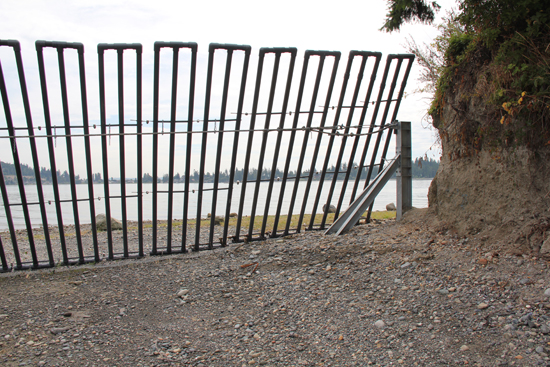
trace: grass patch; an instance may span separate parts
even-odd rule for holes
[[[393,219],[397,216],[395,211],[374,211],[371,215],[371,219],[380,220]],[[267,217],[266,224],[266,231],[272,231],[275,223],[275,216],[271,215]],[[277,226],[277,230],[279,231],[285,228],[287,224],[287,215],[280,217]],[[254,228],[260,230],[263,223],[264,216],[256,216],[254,219]],[[289,229],[295,229],[298,225],[299,215],[292,215]],[[244,216],[241,221],[241,228],[249,228],[251,218],[248,216]],[[305,214],[302,220],[302,227],[309,226],[311,219],[311,214]],[[327,228],[334,222],[334,213],[327,214],[325,225]],[[322,221],[323,214],[317,214],[313,222],[313,226],[319,226]],[[238,218],[234,217],[229,219],[228,227],[236,227]],[[180,228],[183,222],[182,220],[174,220],[171,226],[175,229]],[[210,227],[210,218],[201,220],[201,227]],[[167,221],[160,221],[157,225],[158,228],[167,228]],[[187,222],[190,227],[196,225],[196,219],[191,219],[187,221]],[[152,227],[152,223],[148,222],[143,225],[144,229]],[[128,229],[137,229],[137,226],[132,226]],[[366,212],[362,218],[366,218]]]

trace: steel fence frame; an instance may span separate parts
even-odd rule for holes
[[[383,54],[378,52],[350,51],[332,121],[328,117],[341,57],[340,52],[305,50],[296,99],[291,99],[298,52],[296,48],[260,48],[248,129],[241,126],[249,92],[247,85],[252,47],[244,45],[209,44],[205,96],[196,95],[198,44],[178,42],[154,42],[152,134],[143,131],[142,44],[101,44],[97,46],[99,74],[100,134],[91,133],[83,43],[36,41],[36,48],[46,135],[37,135],[33,121],[19,41],[0,39],[0,46],[12,48],[14,54],[26,121],[25,129],[14,124],[2,63],[0,58],[0,89],[7,126],[1,128],[8,133],[0,138],[9,139],[21,202],[10,202],[5,179],[0,164],[0,188],[10,238],[0,238],[1,272],[52,267],[60,263],[68,265],[144,256],[149,245],[151,255],[172,254],[224,246],[231,242],[253,241],[289,235],[303,230],[326,229],[328,211],[319,208],[337,198],[335,221],[345,204],[344,196],[354,169],[358,171],[353,181],[352,202],[358,192],[370,182],[373,174],[383,168],[406,84],[414,59],[414,55],[388,55],[377,94],[374,87]],[[93,151],[90,137],[100,137],[105,213],[107,220],[107,256],[101,258],[95,220],[97,207],[92,168]],[[63,126],[52,125],[44,51],[47,47],[57,50],[63,117]],[[52,179],[59,243],[54,243],[50,232],[36,140],[46,138]],[[82,123],[76,127],[70,120],[64,54],[67,49],[77,50]],[[150,245],[144,240],[143,167],[143,138],[147,135],[152,136],[152,237]],[[181,49],[190,51],[187,130],[177,130],[178,57]],[[129,125],[124,115],[124,51],[136,52],[136,123]],[[106,114],[105,53],[117,52],[117,76],[118,124],[108,124]],[[169,122],[159,120],[160,54],[164,48],[172,53],[172,69]],[[192,146],[198,142],[200,147],[199,174],[194,243],[188,243],[188,215],[189,207]],[[71,200],[61,200],[57,175],[54,138],[64,138],[70,178]],[[28,203],[17,140],[26,140],[30,145],[38,202]],[[223,52],[225,59],[221,106],[219,119],[210,119],[214,62],[217,52]],[[158,190],[159,126],[170,125],[169,137],[168,190],[164,192]],[[84,139],[85,162],[88,198],[77,198],[73,141],[76,137]],[[237,52],[244,54],[238,89],[237,112],[235,118],[228,118],[227,107],[233,55]],[[110,192],[107,139],[118,136],[120,173],[120,195],[113,196]],[[130,136],[136,136],[137,193],[130,195],[126,190],[126,165],[125,144]],[[22,208],[32,261],[22,262],[12,212],[14,205]],[[209,125],[213,120],[219,124],[214,160],[215,169],[212,189],[205,189],[206,160],[212,158],[207,151]],[[69,257],[65,237],[61,204],[71,204],[78,254],[76,258]],[[80,230],[79,203],[87,200],[90,208],[93,253],[88,255],[84,249]],[[176,135],[185,135],[184,191],[174,191]],[[138,250],[131,253],[129,245],[126,202],[127,198],[137,198]],[[111,227],[111,200],[121,200],[123,252],[116,252]],[[31,205],[39,205],[47,259],[39,257],[29,211]],[[173,194],[183,194],[181,244],[172,244]],[[160,194],[168,194],[166,247],[159,247],[158,198]],[[228,187],[219,187],[224,138],[226,133],[232,134]],[[212,191],[211,216],[207,243],[201,243],[202,194]],[[218,195],[221,190],[227,190],[222,238],[214,239],[214,233]],[[282,59],[285,55],[289,57],[284,86],[281,111],[273,111]],[[314,59],[318,63],[309,107],[303,107],[306,80],[312,69],[309,62]],[[247,189],[252,182],[254,186],[250,225],[241,233]],[[199,131],[192,129],[195,103],[204,96],[203,128]],[[272,230],[267,230],[267,220],[276,181],[281,181]],[[264,75],[271,72],[266,112],[258,112]],[[239,196],[235,234],[229,235],[229,220],[233,196],[238,190]],[[235,182],[238,149],[242,144],[246,144],[242,182]],[[332,63],[326,94],[320,96],[320,85],[327,59]],[[313,208],[309,222],[304,223],[312,182],[317,179],[319,183],[316,191],[312,194]],[[261,182],[268,182],[266,203],[262,214],[258,206]],[[267,161],[265,155],[271,134],[276,135],[272,161]],[[254,134],[261,134],[260,155],[253,157],[252,151]],[[292,187],[289,209],[283,213],[283,201],[289,183]],[[353,63],[359,60],[360,64],[356,82],[349,80]],[[340,143],[336,158],[335,171],[328,171],[338,138]],[[4,244],[8,239],[15,264],[8,264]],[[253,158],[258,160],[256,179],[248,177]],[[344,105],[349,83],[354,85],[350,106]],[[273,68],[267,71],[264,61],[267,55],[274,55]],[[281,155],[284,159],[283,177],[275,177]],[[368,80],[363,104],[359,103],[363,79]],[[327,200],[321,200],[324,182],[330,182]],[[305,184],[305,194],[300,203],[297,193],[300,183]],[[296,176],[290,176],[291,160],[297,158]],[[321,225],[314,225],[315,214],[323,210]],[[291,216],[299,213],[297,226],[291,229]],[[259,213],[263,218],[259,228],[255,228],[254,219]],[[61,258],[54,257],[54,246],[61,246]],[[265,120],[262,128],[255,127],[259,116]],[[323,135],[328,135],[328,141],[324,150],[321,143]],[[341,123],[342,111],[349,109],[346,121]],[[227,129],[225,125],[228,120],[235,123],[235,129]],[[365,75],[366,65],[370,60],[375,65]],[[280,116],[278,126],[272,126],[273,116]],[[367,111],[370,105],[375,107],[368,122]],[[353,126],[354,114],[360,112],[359,122]],[[299,127],[300,117],[308,118],[305,126]],[[269,178],[262,178],[263,169],[270,169]],[[136,133],[125,132],[125,126],[135,127]],[[307,158],[307,147],[314,149],[311,158]],[[285,228],[279,228],[281,219],[286,216]],[[336,188],[338,179],[343,181],[339,193]],[[385,82],[393,74],[388,92]],[[292,117],[292,126],[288,127],[286,116]],[[110,133],[111,126],[118,128],[118,133]],[[318,99],[322,99],[322,110],[318,110]],[[246,142],[240,137],[244,133],[249,134]],[[17,134],[17,129],[26,131],[26,135]],[[284,142],[285,131],[291,136]],[[74,133],[74,129],[83,130],[82,134]],[[288,110],[294,101],[294,112]],[[301,142],[297,133],[304,133]],[[354,166],[357,156],[360,162]]]

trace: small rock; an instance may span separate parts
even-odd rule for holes
[[[384,321],[382,320],[378,320],[373,324],[379,329],[383,329],[386,325]]]
[[[460,347],[460,351],[464,352],[465,351],[469,350],[469,347],[467,345],[463,345]]]
[[[484,258],[480,258],[477,262],[479,262],[477,263],[484,266],[487,265],[488,261],[488,260]]]
[[[548,237],[546,239],[543,243],[540,249],[540,254],[546,254],[550,253],[550,236],[548,236],[549,232],[546,232]]]
[[[411,263],[409,262],[405,262],[405,263],[401,265],[402,270],[403,269],[407,268],[411,266]]]
[[[188,294],[189,292],[189,290],[187,289],[182,289],[177,293],[177,297],[183,297],[183,296]]]
[[[50,331],[51,333],[55,335],[66,332],[67,331],[71,328],[67,327],[64,327],[62,328],[52,328]]]
[[[550,329],[546,324],[542,324],[544,325],[541,325],[540,329],[541,333],[546,334],[550,333]]]
[[[546,297],[550,297],[550,288],[549,288],[545,290],[544,294]]]
[[[488,308],[490,306],[486,303],[481,303],[479,304],[478,304],[477,308],[481,310]]]

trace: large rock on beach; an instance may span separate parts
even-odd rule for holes
[[[105,215],[103,214],[99,214],[95,217],[96,223],[96,227],[97,231],[107,231],[107,220]],[[111,217],[111,230],[122,230],[123,228],[122,223],[121,221]]]
[[[389,211],[396,211],[396,207],[394,203],[391,203],[386,205],[386,210]]]
[[[326,204],[324,205],[323,206],[323,212],[332,213],[336,213],[336,207],[333,205],[329,205],[327,209],[327,204]]]

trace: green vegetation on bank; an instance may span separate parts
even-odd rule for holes
[[[550,7],[547,0],[458,0],[458,10],[449,12],[438,27],[441,33],[432,44],[422,46],[410,41],[410,51],[414,53],[423,69],[421,80],[426,83],[424,90],[433,93],[433,101],[429,114],[433,117],[442,138],[460,141],[474,150],[480,150],[485,147],[491,150],[506,147],[526,146],[534,150],[550,145]],[[427,2],[423,0],[389,0],[390,7],[383,29],[387,31],[398,30],[403,22],[418,21],[430,24],[440,7],[436,2]],[[454,121],[444,121],[443,111],[448,104],[462,118],[460,129],[448,136]],[[467,91],[458,96],[457,90]]]

